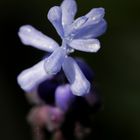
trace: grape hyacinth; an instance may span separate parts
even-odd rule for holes
[[[64,0],[60,6],[55,6],[50,9],[48,13],[48,18],[55,28],[62,40],[62,44],[60,47],[54,40],[40,32],[30,25],[25,25],[20,28],[19,32],[19,36],[23,44],[32,46],[41,50],[46,51],[52,53],[50,56],[44,59],[32,67],[28,69],[23,71],[18,77],[18,83],[21,87],[21,88],[27,92],[29,92],[40,84],[40,83],[58,73],[62,68],[69,82],[71,91],[75,95],[81,96],[90,92],[90,82],[86,78],[77,64],[73,58],[68,55],[76,50],[87,52],[97,52],[100,47],[100,42],[96,38],[104,33],[106,30],[107,25],[104,19],[104,13],[105,13],[103,8],[94,8],[85,15],[80,17],[75,20],[74,19],[77,9],[76,0]]]

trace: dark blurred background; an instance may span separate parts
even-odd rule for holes
[[[100,39],[102,47],[98,53],[93,54],[77,52],[73,55],[83,57],[93,68],[96,74],[96,81],[100,86],[100,88],[104,102],[104,108],[96,117],[96,132],[99,137],[98,139],[105,140],[140,140],[140,0],[134,0],[133,1],[127,0],[77,0],[79,9],[77,15],[77,17],[86,13],[93,7],[104,7],[106,10],[106,17],[108,24],[108,29],[105,35],[103,35]],[[0,0],[0,36],[0,77],[0,140],[31,140],[30,130],[28,125],[26,122],[26,115],[29,109],[29,105],[25,99],[24,94],[17,84],[16,79],[17,76],[20,72],[28,67],[32,66],[40,60],[45,53],[34,48],[22,45],[18,37],[17,33],[20,26],[26,24],[30,24],[32,25],[60,43],[60,39],[52,26],[47,19],[47,13],[50,7],[61,4],[61,0]]]

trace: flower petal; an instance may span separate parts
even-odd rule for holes
[[[81,38],[81,36],[86,38],[91,38],[96,37],[104,33],[106,29],[106,25],[107,25],[105,21],[104,19],[103,21],[104,13],[105,13],[103,8],[93,8],[89,13],[84,16],[80,17],[74,21],[72,25],[71,24],[67,30],[67,35],[70,35],[75,38]]]
[[[46,73],[50,75],[51,74],[52,75],[53,73],[53,75],[60,71],[61,69],[62,64],[66,55],[66,49],[64,49],[60,47],[60,48],[57,49],[46,59],[45,64],[45,69]]]
[[[68,110],[71,104],[74,100],[75,97],[72,93],[70,89],[70,85],[68,84],[64,85],[58,86],[55,92],[55,102],[57,107],[58,107],[65,112]]]
[[[77,5],[75,1],[76,0],[64,0],[61,5],[62,11],[62,24],[65,28],[65,25],[68,25],[72,23],[75,15],[77,11]]]
[[[105,32],[107,28],[107,24],[105,20],[104,19],[99,22],[99,23],[87,26],[84,28],[80,30],[79,31],[75,36],[74,38],[84,38],[82,39],[96,38],[100,36],[104,33],[105,33]]]
[[[87,40],[81,39],[76,39],[72,40],[69,44],[71,47],[77,50],[83,51],[86,52],[97,52],[100,48],[100,42],[96,39],[85,39]]]
[[[70,28],[68,32],[68,34],[70,34],[72,38],[76,39],[81,38],[86,39],[95,38],[101,35],[105,32],[107,28],[107,24],[105,20],[103,19],[98,23],[95,24],[95,23],[91,21],[90,23],[89,21],[87,25],[86,21],[86,17],[85,19],[83,16],[81,20],[84,20],[85,20],[85,24],[84,21],[80,22],[82,21],[79,21],[79,23],[76,23],[77,25],[72,25],[74,26]],[[81,24],[83,22],[83,25],[78,27],[77,29],[77,26],[79,24]]]
[[[32,46],[38,49],[45,51],[52,52],[57,48],[60,46],[54,41],[54,40],[49,37],[48,37],[39,31],[35,29],[35,28],[30,25],[25,25],[21,27],[18,34],[23,44]]]
[[[51,8],[48,13],[48,18],[55,28],[60,36],[63,37],[64,35],[64,33],[62,23],[62,11],[60,7],[59,6],[55,6]]]
[[[28,92],[30,91],[39,84],[43,81],[49,78],[51,78],[51,75],[48,75],[45,70],[44,67],[44,61],[46,60],[43,60],[41,61],[32,67],[23,71],[18,77],[17,79],[18,83],[21,87],[22,89]]]
[[[85,94],[89,93],[90,88],[90,84],[89,82],[84,75],[77,64],[73,58],[69,57],[67,57],[64,61],[63,65],[63,69],[65,74],[67,78],[70,83],[72,92],[74,95],[81,96]]]
[[[97,23],[101,21],[101,20],[104,16],[105,12],[104,8],[93,8],[92,11],[91,9],[89,13],[85,15],[88,19],[89,22],[89,20],[95,23],[96,22]]]

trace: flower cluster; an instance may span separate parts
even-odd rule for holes
[[[90,11],[85,15],[78,18],[74,20],[75,15],[77,11],[77,6],[75,0],[64,0],[60,6],[55,6],[50,9],[48,13],[48,18],[55,28],[57,32],[60,36],[62,40],[62,44],[60,47],[55,41],[29,25],[22,26],[19,31],[19,36],[23,44],[32,46],[36,48],[40,49],[44,51],[51,52],[52,54],[38,63],[34,66],[28,69],[23,71],[18,77],[18,82],[22,89],[29,92],[30,91],[43,81],[50,78],[54,75],[58,73],[62,68],[70,84],[70,88],[73,94],[76,95],[81,96],[87,93],[89,93],[90,89],[90,82],[86,78],[73,58],[68,55],[76,50],[87,52],[97,52],[100,47],[100,43],[96,38],[105,32],[106,28],[106,21],[103,19],[104,15],[104,8],[95,8]]]

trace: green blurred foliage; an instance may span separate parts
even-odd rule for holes
[[[90,54],[77,52],[73,55],[80,56],[86,59],[88,63],[92,66],[96,74],[96,81],[100,86],[104,103],[104,109],[96,117],[98,127],[97,128],[99,139],[116,140],[120,139],[136,140],[140,139],[140,67],[140,0],[135,0],[131,1],[125,0],[115,0],[117,1],[109,0],[77,0],[79,9],[77,17],[84,14],[92,8],[95,7],[103,7],[106,9],[106,13],[105,17],[108,23],[108,29],[105,35],[100,38],[102,47],[98,53],[94,54]],[[29,128],[25,121],[25,116],[28,111],[28,106],[23,94],[22,93],[16,83],[16,77],[19,72],[29,66],[31,66],[39,60],[42,57],[44,53],[32,48],[19,48],[20,42],[17,36],[17,32],[19,27],[24,24],[31,24],[53,38],[60,42],[60,39],[57,35],[54,29],[47,19],[47,10],[54,5],[59,5],[61,0],[2,0],[0,3],[0,20],[2,25],[1,32],[2,38],[1,39],[3,43],[1,46],[2,66],[1,87],[1,121],[1,129],[2,134],[0,139],[5,140],[24,140],[30,139]],[[26,54],[19,54],[22,52],[27,53],[24,61],[22,57]],[[10,59],[12,62],[8,63]],[[6,56],[2,53],[5,52]]]

